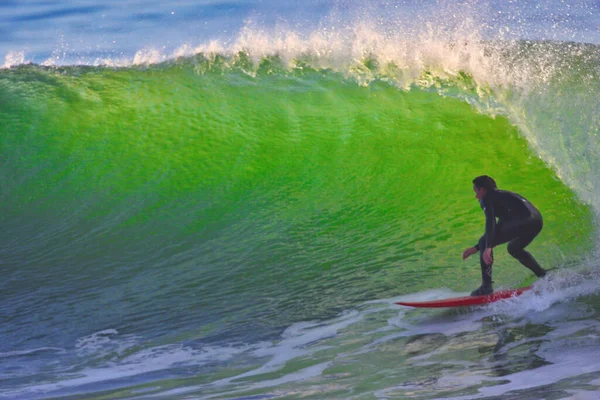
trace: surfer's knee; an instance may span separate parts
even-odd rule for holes
[[[525,249],[516,243],[510,242],[507,247],[507,250],[509,254],[513,257],[517,259],[520,259],[524,257],[528,253],[524,250]]]

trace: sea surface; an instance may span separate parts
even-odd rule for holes
[[[596,1],[282,1],[268,0],[178,1],[2,0],[0,8],[0,399],[578,399],[600,399],[600,136],[600,4]],[[484,216],[472,190],[472,178],[484,174],[493,176],[501,188],[518,192],[534,203],[544,215],[544,230],[528,248],[551,274],[539,281],[500,246],[495,250],[494,281],[497,289],[533,284],[533,289],[520,297],[477,308],[420,310],[395,305],[396,301],[436,299],[467,294],[481,283],[477,255],[462,261],[462,250],[475,244],[484,231]]]

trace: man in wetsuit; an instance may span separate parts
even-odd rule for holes
[[[520,195],[515,193],[498,189],[495,182],[491,177],[484,175],[473,179],[473,188],[485,214],[485,233],[480,239],[477,245],[466,249],[463,253],[463,260],[480,251],[480,261],[482,276],[482,285],[470,294],[474,296],[489,294],[493,292],[492,279],[493,247],[508,242],[507,249],[510,255],[517,259],[520,263],[531,270],[536,276],[541,277],[545,276],[546,272],[537,262],[531,254],[524,250],[542,229],[543,221],[540,212],[526,199]]]

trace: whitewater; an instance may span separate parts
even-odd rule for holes
[[[600,8],[595,2],[393,1],[231,1],[7,1],[0,4],[0,184],[0,399],[596,399],[600,397],[600,267],[598,260],[600,89]],[[528,248],[544,267],[557,269],[539,281],[500,247],[495,252],[494,278],[496,289],[534,284],[532,292],[484,307],[444,310],[416,310],[394,304],[466,295],[481,283],[477,259],[461,260],[463,248],[474,245],[483,231],[484,219],[470,182],[481,173],[493,176],[501,188],[516,191],[531,200],[544,215],[544,230]]]

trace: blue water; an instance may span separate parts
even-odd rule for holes
[[[600,264],[598,260],[600,197],[600,3],[596,1],[261,1],[103,1],[0,1],[0,223],[0,399],[76,398],[363,399],[600,399]],[[543,265],[558,268],[552,279],[538,280],[526,295],[487,307],[464,310],[414,310],[394,305],[397,300],[425,300],[464,295],[480,283],[476,256],[463,263],[459,254],[481,235],[483,219],[470,187],[470,179],[481,173],[493,174],[503,187],[523,193],[544,211],[545,229],[531,247]],[[530,284],[534,279],[501,249],[494,274],[498,288]]]

